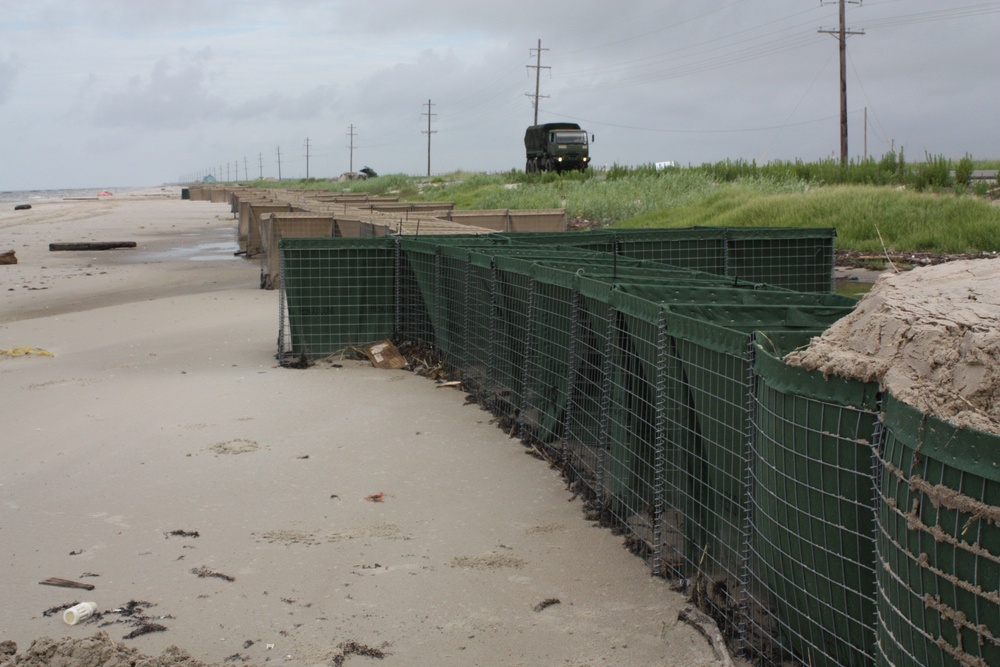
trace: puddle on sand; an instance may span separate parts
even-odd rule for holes
[[[175,247],[169,249],[135,253],[134,260],[147,262],[176,261],[204,261],[235,260],[241,258],[234,254],[239,250],[238,242],[234,241],[224,241],[220,242],[209,242],[199,243],[191,246]]]

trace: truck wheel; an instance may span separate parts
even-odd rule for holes
[[[525,173],[528,174],[533,173],[533,164],[532,160],[528,159],[526,163],[525,169]]]

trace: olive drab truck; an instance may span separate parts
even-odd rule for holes
[[[527,127],[524,140],[527,158],[525,171],[529,173],[554,171],[559,172],[577,169],[584,172],[590,163],[588,134],[575,123],[549,123]]]

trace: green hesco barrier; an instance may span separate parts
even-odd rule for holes
[[[287,315],[289,349],[279,349],[279,355],[289,352],[311,358],[327,356],[351,345],[360,345],[391,337],[394,331],[395,313],[395,289],[396,243],[394,239],[321,239],[281,239],[282,306]]]
[[[776,340],[757,335],[754,352],[755,403],[753,416],[752,507],[753,524],[749,564],[752,609],[750,615],[757,642],[774,665],[793,659],[802,664],[833,667],[840,665],[874,665],[875,638],[875,596],[872,438],[878,422],[878,383],[863,383],[835,378],[788,365],[772,352]]]
[[[658,483],[663,467],[663,430],[658,409],[662,391],[661,366],[665,359],[660,353],[665,336],[661,335],[663,311],[660,305],[616,290],[610,295],[614,313],[608,351],[608,392],[606,397],[608,452],[605,506],[632,535],[631,547],[641,556],[654,561],[654,571],[659,571],[655,519],[659,504]]]
[[[945,665],[986,667],[1000,664],[1000,440],[1000,436],[951,425],[888,396],[884,403],[884,436],[879,444],[881,466],[876,538],[878,595],[877,658],[880,665],[910,666]]]
[[[679,438],[677,466],[683,479],[676,491],[682,505],[676,509],[683,519],[687,569],[706,582],[721,582],[715,589],[717,599],[706,600],[721,614],[727,614],[738,586],[742,549],[746,542],[746,480],[750,458],[747,445],[750,383],[750,335],[757,330],[765,333],[799,331],[804,335],[817,334],[852,310],[847,307],[777,306],[676,306],[668,306],[667,330],[676,356],[679,391],[667,397],[669,419],[679,420],[673,427]]]
[[[833,283],[835,230],[830,228],[729,228],[727,232],[727,275],[750,281],[761,282],[805,292],[833,292]]]

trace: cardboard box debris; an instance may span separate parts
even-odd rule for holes
[[[388,340],[384,340],[364,348],[364,352],[375,367],[385,369],[404,369],[407,365],[407,361],[394,345]]]

